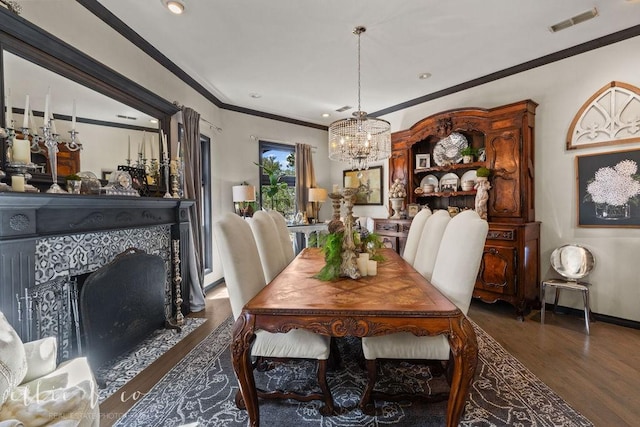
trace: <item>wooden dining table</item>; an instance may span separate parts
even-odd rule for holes
[[[249,426],[259,426],[259,411],[257,394],[251,361],[251,346],[256,330],[284,333],[298,328],[333,337],[355,336],[359,337],[383,335],[398,332],[409,332],[418,336],[447,335],[451,349],[453,365],[446,418],[446,426],[457,426],[466,401],[477,363],[477,341],[472,325],[462,312],[408,263],[391,249],[383,249],[381,253],[385,260],[378,263],[377,275],[357,279],[343,278],[333,281],[322,281],[313,277],[324,265],[324,256],[320,248],[307,248],[302,251],[280,274],[245,305],[234,326],[232,347],[233,367],[239,383],[241,395],[249,415]]]

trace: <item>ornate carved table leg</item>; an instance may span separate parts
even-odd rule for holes
[[[478,347],[475,333],[471,324],[463,315],[458,321],[452,321],[452,332],[449,338],[450,347],[453,355],[453,361],[454,365],[447,411],[447,426],[452,427],[458,426],[468,395],[470,385],[473,380],[477,362]]]
[[[259,415],[258,400],[251,362],[251,343],[255,339],[254,326],[254,320],[253,316],[243,313],[236,321],[233,330],[232,353],[232,358],[234,371],[239,383],[241,398],[247,411],[249,418],[249,426],[259,426]],[[239,402],[239,397],[236,395],[236,402]]]

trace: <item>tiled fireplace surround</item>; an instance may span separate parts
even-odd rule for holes
[[[59,343],[59,358],[65,359],[78,353],[77,329],[77,300],[76,278],[96,270],[112,261],[115,256],[129,248],[136,248],[153,255],[158,255],[164,260],[167,274],[165,285],[166,294],[165,309],[167,317],[174,316],[176,291],[172,283],[171,240],[180,240],[181,266],[187,265],[189,231],[187,209],[194,202],[174,199],[5,193],[0,193],[0,307],[25,342],[47,336],[57,336]],[[183,312],[188,313],[188,269],[181,267]]]

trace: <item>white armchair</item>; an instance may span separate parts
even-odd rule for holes
[[[22,342],[1,311],[0,313],[0,426],[38,426],[61,425],[72,427],[98,426],[100,417],[97,396],[97,385],[86,358],[78,358],[56,365],[57,343],[55,338],[50,337],[26,343]]]

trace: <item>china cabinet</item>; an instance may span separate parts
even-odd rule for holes
[[[473,295],[487,302],[506,301],[515,307],[518,315],[522,316],[528,309],[539,304],[539,246],[540,224],[535,221],[534,190],[534,127],[536,103],[531,99],[490,109],[468,108],[447,111],[427,117],[406,130],[392,134],[392,155],[389,161],[389,183],[399,178],[407,187],[407,203],[426,204],[432,209],[448,209],[454,211],[474,208],[476,191],[467,184],[462,190],[463,182],[475,180],[475,172],[482,166],[491,170],[488,210],[489,230],[479,273]],[[478,155],[469,163],[462,163],[461,150],[470,146]],[[409,231],[407,224],[390,224],[388,219],[383,227],[396,227],[397,233]],[[422,159],[429,155],[429,167],[418,167],[415,159]],[[398,242],[407,235],[396,236]]]

